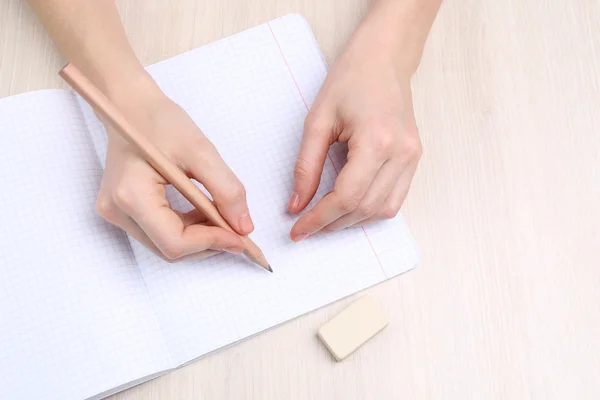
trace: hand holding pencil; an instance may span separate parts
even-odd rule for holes
[[[223,161],[214,147],[184,111],[160,92],[151,87],[134,101],[129,100],[117,107],[73,65],[69,63],[59,74],[92,106],[105,124],[109,137],[106,167],[97,203],[98,211],[103,218],[124,230],[165,260],[200,259],[225,251],[244,254],[255,263],[272,272],[262,252],[246,235],[254,229],[245,198],[245,191],[241,183]],[[171,184],[194,205],[195,210],[185,214],[172,210],[165,196],[166,184]],[[194,178],[205,186],[214,198],[214,205],[189,179]],[[212,226],[204,225],[208,221]]]

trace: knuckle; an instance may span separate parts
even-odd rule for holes
[[[197,135],[199,136],[190,142],[188,142],[183,150],[184,155],[180,163],[188,170],[194,169],[194,167],[205,170],[216,168],[215,160],[218,153],[214,144],[202,135]]]
[[[217,151],[216,147],[208,138],[203,135],[199,135],[199,136],[195,141],[193,145],[194,150],[195,149],[199,151],[198,152],[202,154],[203,152],[205,156],[209,156],[214,155]]]
[[[311,170],[310,163],[302,157],[298,157],[295,164],[294,171],[294,178],[297,180],[301,180],[310,176],[311,174]]]
[[[406,158],[412,161],[417,161],[421,158],[423,150],[422,148],[422,144],[417,134],[408,134],[402,145],[403,153]]]
[[[313,107],[310,111],[305,119],[303,129],[303,134],[307,136],[323,138],[327,138],[331,142],[335,141],[335,139],[340,133],[342,129],[341,123],[334,118],[330,112],[323,108]]]
[[[236,203],[240,202],[245,201],[246,197],[246,191],[244,187],[241,183],[238,182],[230,188],[226,193],[224,197],[225,197],[226,201],[230,203]]]
[[[368,129],[369,145],[376,156],[383,157],[391,155],[398,146],[401,129],[399,122],[394,119],[377,119],[370,122],[367,129]]]
[[[372,139],[371,143],[374,153],[381,157],[393,155],[399,155],[403,158],[411,162],[419,160],[422,154],[422,147],[418,132],[416,125],[412,125],[407,126],[395,120],[389,120],[387,121],[377,121],[372,123],[370,127],[372,134]]]
[[[111,199],[103,195],[99,195],[97,199],[95,204],[97,213],[103,218],[109,222],[115,219],[116,214],[117,210]]]
[[[344,195],[339,198],[338,203],[338,207],[342,212],[349,213],[355,210],[356,210],[360,203],[360,199],[357,196],[353,195]]]
[[[127,212],[133,208],[133,193],[128,185],[120,184],[115,190],[113,195],[114,197],[114,203],[122,209]]]
[[[161,250],[167,260],[173,261],[183,256],[184,252],[184,248],[180,240],[169,240],[163,244]]]
[[[367,218],[368,218],[376,214],[378,208],[376,204],[372,203],[362,203],[358,206],[357,211],[360,217]]]
[[[388,129],[382,131],[378,134],[374,140],[374,149],[376,154],[381,155],[385,155],[389,154],[394,147],[397,140],[397,134],[390,130]]]
[[[418,140],[412,140],[407,142],[406,145],[406,150],[409,157],[414,160],[418,160],[421,158],[422,154],[422,146],[420,140],[416,139]]]
[[[305,119],[304,124],[304,131],[306,132],[319,133],[325,131],[325,126],[324,119],[321,114],[318,110],[312,109],[308,114]]]
[[[386,219],[391,219],[395,218],[398,214],[400,210],[400,206],[394,205],[385,205],[381,211],[381,218]]]

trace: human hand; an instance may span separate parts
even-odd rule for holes
[[[294,187],[287,209],[293,213],[299,213],[308,205],[317,190],[329,147],[336,141],[348,143],[348,162],[338,175],[333,191],[325,196],[296,222],[289,235],[296,242],[318,232],[336,231],[347,227],[364,225],[378,220],[396,217],[407,194],[421,154],[421,146],[413,111],[410,80],[413,71],[395,60],[393,51],[381,43],[379,37],[382,33],[372,21],[366,21],[355,34],[341,57],[329,73],[305,121],[303,137],[294,172]]]
[[[206,219],[196,210],[183,214],[172,209],[166,198],[166,181],[117,134],[109,124],[105,124],[109,137],[105,170],[97,202],[97,210],[103,218],[122,229],[165,260],[200,259],[224,250],[233,253],[241,253],[245,247],[239,236],[222,228],[205,225]],[[131,98],[132,94],[120,94],[116,97],[117,105],[131,124],[147,135],[158,148],[190,177],[203,184],[210,193],[219,211],[237,233],[247,235],[254,229],[248,209],[244,188],[239,180],[224,162],[212,144],[184,111],[152,85],[145,85],[140,90],[128,91],[142,93],[144,98]]]

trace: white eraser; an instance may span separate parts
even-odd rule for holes
[[[337,361],[340,361],[353,352],[385,327],[388,323],[387,319],[377,302],[369,296],[364,295],[319,329],[318,335]]]

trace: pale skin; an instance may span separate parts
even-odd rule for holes
[[[299,214],[305,211],[292,228],[290,238],[297,242],[313,235],[371,223],[396,216],[408,192],[421,155],[421,146],[413,111],[410,81],[419,64],[425,42],[442,0],[376,0],[330,71],[305,121],[302,142],[293,173],[294,187],[287,206],[290,213]],[[127,40],[114,0],[27,0],[66,59],[79,67],[141,132],[145,133],[160,149],[190,177],[202,183],[211,194],[220,212],[237,233],[247,236],[254,228],[244,186],[221,158],[217,150],[182,109],[164,95],[137,59]],[[221,251],[240,253],[244,248],[239,236],[226,230],[205,224],[205,219],[196,210],[185,215],[172,210],[165,196],[166,181],[122,140],[109,125],[105,123],[109,139],[106,166],[96,205],[100,216],[124,230],[159,256],[169,261],[204,258]],[[305,210],[317,190],[329,147],[335,142],[348,142],[348,161],[337,177],[334,189],[315,204],[310,210]]]

